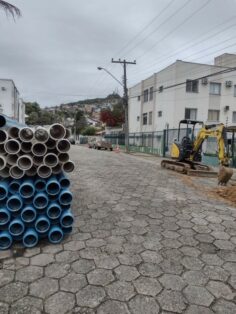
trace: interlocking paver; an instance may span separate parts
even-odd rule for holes
[[[133,281],[133,285],[134,285],[138,293],[140,294],[154,296],[158,295],[162,289],[162,288],[159,282],[155,278],[143,277],[139,277],[137,280]]]
[[[63,292],[59,292],[55,294],[47,299],[45,303],[45,309],[47,313],[52,314],[63,314],[67,313],[71,310],[73,309],[75,302],[75,296],[69,293]]]
[[[5,270],[4,269],[0,270],[0,287],[5,285],[13,281],[14,279],[15,274],[14,271],[9,270]]]
[[[178,291],[164,290],[157,298],[160,305],[162,309],[168,311],[168,312],[183,313],[184,309],[185,310],[187,302],[182,294]]]
[[[223,298],[229,300],[233,300],[235,295],[232,291],[230,287],[228,285],[221,282],[215,281],[209,281],[206,287],[216,298]]]
[[[87,281],[85,276],[81,274],[77,274],[72,272],[60,280],[60,289],[67,292],[72,292],[74,293],[78,291],[87,285]]]
[[[132,314],[144,314],[142,313],[151,314],[158,314],[160,309],[158,304],[157,303],[154,298],[146,296],[141,295],[137,295],[129,302],[129,306]]]
[[[214,297],[208,292],[206,288],[198,286],[194,286],[188,285],[184,290],[184,294],[189,302],[192,304],[200,305],[205,306],[210,306],[214,299]]]
[[[130,310],[129,312],[127,305],[125,303],[113,300],[108,300],[100,306],[99,307],[97,313],[98,314],[122,314],[130,314]]]
[[[121,265],[114,269],[114,271],[118,279],[124,281],[130,281],[134,280],[138,277],[140,276],[140,275],[136,268],[132,266],[122,265]]]
[[[108,296],[112,299],[122,301],[127,301],[131,299],[135,294],[134,288],[132,284],[128,282],[122,281],[117,281],[107,286],[106,289]]]
[[[96,285],[105,286],[111,282],[115,279],[111,271],[112,270],[102,269],[96,269],[87,274],[87,278],[89,283],[93,285]]]
[[[36,313],[38,314],[42,312],[43,310],[43,301],[40,299],[31,296],[27,296],[23,298],[12,304],[10,313],[14,314],[17,313],[27,314]],[[0,313],[2,314],[1,310]]]
[[[57,280],[45,277],[36,281],[30,285],[30,295],[41,298],[46,298],[54,293],[58,290],[58,282]]]
[[[186,285],[186,284],[182,278],[180,276],[176,275],[169,274],[165,274],[159,278],[159,280],[165,289],[170,290],[168,289],[172,290],[181,291]]]
[[[27,266],[18,270],[17,269],[16,276],[16,280],[23,282],[29,282],[29,283],[34,281],[42,277],[43,275],[43,269],[42,267],[34,266]]]
[[[76,296],[77,300],[77,304],[82,307],[87,307],[94,308],[98,306],[104,299],[106,295],[104,290],[103,288],[90,285],[88,285],[77,293]]]
[[[10,283],[6,285],[0,289],[0,301],[3,302],[11,303],[27,295],[28,288],[27,284],[18,282],[13,282],[15,283]]]
[[[216,314],[223,314],[221,313],[228,314],[235,314],[236,312],[236,304],[232,302],[220,299],[213,305],[213,309]]]

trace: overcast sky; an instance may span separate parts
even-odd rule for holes
[[[102,97],[114,91],[123,92],[119,84],[103,71],[98,71],[97,66],[103,66],[121,80],[123,71],[120,64],[111,64],[111,58],[125,58],[129,61],[137,60],[137,65],[128,65],[128,86],[131,86],[175,61],[177,59],[212,64],[214,57],[225,52],[236,53],[236,0],[230,0],[86,0],[8,0],[21,9],[22,17],[14,22],[10,17],[6,17],[4,12],[0,11],[0,78],[10,78],[14,80],[24,100],[39,102],[41,106],[50,106],[86,98]]]

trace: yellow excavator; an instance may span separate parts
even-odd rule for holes
[[[225,185],[233,175],[233,169],[229,167],[230,161],[228,148],[231,140],[227,138],[227,132],[233,131],[225,127],[224,124],[218,124],[204,125],[202,121],[186,119],[180,121],[178,131],[178,138],[173,143],[171,147],[171,156],[172,160],[168,159],[162,160],[161,165],[162,167],[190,175],[201,176],[214,177],[218,175],[218,184]],[[202,144],[208,137],[212,137],[216,138],[218,145],[218,156],[220,167],[219,173],[215,171],[208,165],[201,163],[202,157]],[[195,127],[197,124],[202,126],[197,134],[196,138],[194,137]],[[180,141],[180,134],[183,129],[184,124],[186,128],[186,134]],[[189,132],[191,132],[191,136],[189,136]]]

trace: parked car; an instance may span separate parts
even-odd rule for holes
[[[96,140],[96,138],[93,138],[89,140],[88,143],[88,147],[91,148],[95,148]]]
[[[94,148],[99,150],[102,149],[108,150],[112,151],[113,149],[112,144],[109,142],[105,140],[107,139],[102,138],[104,139],[98,140],[96,141],[94,145]]]

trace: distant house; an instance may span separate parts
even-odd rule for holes
[[[0,79],[0,113],[4,114],[11,118],[16,120],[22,123],[25,123],[25,106],[21,98],[18,90],[15,85],[14,81],[10,79]]]

